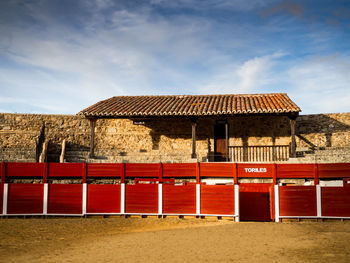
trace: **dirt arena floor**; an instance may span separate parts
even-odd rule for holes
[[[46,219],[34,218],[24,219],[18,218],[0,219],[0,262],[218,262],[342,262],[350,262],[350,222],[314,222],[266,223],[244,222],[238,223],[228,220],[213,220],[188,218],[184,219],[174,218],[159,219],[155,218],[121,218],[50,218]]]

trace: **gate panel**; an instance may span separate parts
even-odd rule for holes
[[[82,214],[82,184],[48,184],[48,213],[55,214]]]
[[[350,187],[321,187],[322,212],[322,216],[327,216],[346,217],[350,217]]]
[[[177,185],[163,184],[163,213],[176,214],[196,214],[196,184],[181,185]]]
[[[211,214],[234,215],[235,213],[234,208],[235,210],[234,203],[234,185],[201,185],[201,214]]]
[[[125,185],[125,213],[158,213],[158,184],[136,184],[134,185]]]
[[[279,196],[280,216],[317,216],[316,186],[279,186]]]
[[[92,184],[87,186],[87,213],[120,213],[120,203],[121,189],[120,185],[104,185]]]
[[[269,184],[252,184],[240,184],[239,186],[240,218],[243,222],[244,220],[249,221],[270,221],[272,218],[272,207],[271,202],[275,199],[271,196],[273,185]]]
[[[7,214],[43,214],[43,184],[8,184],[8,193]]]

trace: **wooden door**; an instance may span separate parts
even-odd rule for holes
[[[217,161],[226,161],[226,141],[225,128],[225,124],[216,124],[214,127],[214,140],[215,156],[214,160]]]
[[[243,221],[271,221],[273,218],[273,191],[273,184],[253,183],[248,183],[246,184],[240,184],[239,186],[240,220]]]

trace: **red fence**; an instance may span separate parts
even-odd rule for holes
[[[307,217],[314,218],[333,217],[350,218],[350,164],[246,164],[224,163],[144,164],[102,164],[68,163],[61,164],[55,163],[0,163],[1,180],[0,191],[0,210],[3,215],[71,215],[100,214],[118,214],[195,215],[200,216],[207,215],[240,217],[244,220],[269,220],[293,217]],[[314,180],[314,186],[277,186],[278,180],[287,178],[294,179],[302,178]],[[271,178],[273,183],[267,184],[238,184],[238,178]],[[327,179],[344,180],[344,187],[320,187],[318,181]],[[207,178],[231,178],[231,183],[224,185],[206,185],[202,180]],[[87,179],[97,181],[103,179],[117,179],[119,184],[87,184]],[[42,183],[10,183],[17,179],[40,179]],[[55,182],[66,178],[82,180],[71,184],[63,184]],[[175,179],[192,179],[191,183],[175,184]],[[135,179],[135,184],[125,184],[126,180]]]

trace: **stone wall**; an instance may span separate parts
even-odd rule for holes
[[[48,156],[48,161],[58,161],[62,141],[66,138],[67,144],[66,161],[113,162],[177,162],[210,161],[214,150],[214,125],[218,119],[208,117],[199,120],[197,127],[197,160],[191,159],[191,123],[189,119],[172,118],[152,119],[144,120],[144,124],[137,125],[130,119],[101,119],[96,122],[95,143],[96,159],[87,159],[90,143],[90,123],[84,117],[73,115],[7,114],[0,114],[0,161],[35,161],[37,152],[36,147],[40,134],[44,140],[49,141]],[[296,130],[297,134],[297,148],[302,155],[299,161],[308,159],[308,155],[313,154],[317,151],[331,149],[335,151],[331,155],[337,153],[344,152],[346,162],[350,147],[350,113],[336,114],[301,115],[297,120]],[[229,127],[230,145],[240,146],[245,145],[288,145],[290,141],[290,125],[288,117],[278,116],[241,116],[228,119]],[[326,154],[324,158],[330,158]]]

